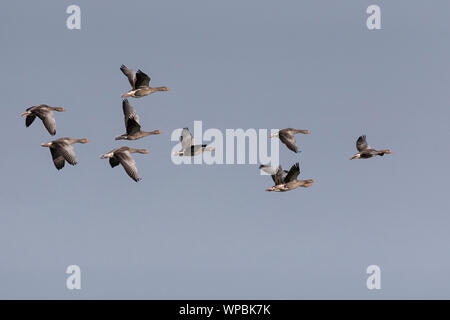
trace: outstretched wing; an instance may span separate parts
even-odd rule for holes
[[[273,166],[267,165],[260,165],[259,169],[265,172],[270,175],[275,175],[277,173],[278,169],[278,168]]]
[[[132,88],[132,89],[136,89],[135,85],[136,79],[136,73],[131,69],[130,69],[124,65],[123,64],[120,68],[120,69],[128,79],[129,82]]]
[[[56,148],[58,153],[70,164],[72,165],[76,165],[77,164],[76,157],[74,149],[72,145],[67,143],[57,143],[59,144],[55,144],[55,148]]]
[[[51,135],[55,135],[56,133],[56,122],[52,111],[48,111],[50,112],[46,112],[43,116],[39,116],[41,119],[44,125],[47,130]]]
[[[182,133],[181,131],[180,141],[182,145],[182,150],[187,150],[193,145],[194,141],[192,136],[188,128],[183,128]]]
[[[58,151],[58,149],[53,148],[49,148],[51,153],[52,157],[55,167],[59,170],[63,168],[65,164],[65,161],[63,156]]]
[[[134,109],[130,104],[127,99],[123,99],[123,109],[125,125],[127,134],[130,135],[140,131],[139,117],[136,113]]]
[[[284,177],[286,176],[286,172],[283,170],[281,166],[279,166],[277,170],[276,174],[272,175],[272,178],[275,184],[275,185],[279,185],[284,184]]]
[[[135,161],[132,157],[129,151],[123,151],[125,152],[120,152],[115,154],[115,155],[118,159],[122,165],[127,174],[135,181],[138,182],[140,179],[138,175],[138,172]]]
[[[296,143],[296,141],[293,135],[288,132],[284,131],[280,131],[279,133],[279,137],[280,139],[288,148],[296,153],[298,153],[298,147]]]
[[[366,139],[366,135],[362,135],[357,139],[356,146],[357,150],[360,152],[367,149],[370,149],[370,147],[367,142]]]
[[[284,180],[284,183],[286,183],[297,180],[297,178],[300,173],[299,163],[298,162],[292,166],[286,176]]]
[[[149,76],[140,70],[138,70],[136,74],[135,89],[137,89],[141,87],[148,87],[151,79]]]

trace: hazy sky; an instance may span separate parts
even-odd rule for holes
[[[286,299],[321,298],[331,299],[450,298],[449,121],[450,46],[449,1],[219,1],[3,1],[0,6],[2,121],[0,128],[2,142],[0,197],[0,298],[46,298],[205,299],[223,298]],[[268,193],[263,190],[273,185],[270,177],[259,175],[258,165],[174,165],[169,158],[174,145],[169,136],[174,129],[193,126],[194,120],[203,120],[203,128],[298,128],[311,130],[311,135],[296,137],[303,153],[295,154],[281,146],[280,161],[285,168],[300,160],[302,178],[316,179],[314,186],[285,193]],[[148,72],[154,85],[166,85],[172,90],[129,101],[140,115],[143,130],[161,129],[164,134],[130,142],[115,142],[114,137],[124,132],[120,95],[130,88],[119,68],[121,64]],[[79,164],[56,171],[48,150],[39,145],[53,139],[38,120],[27,129],[20,115],[27,107],[43,103],[64,107],[68,112],[56,114],[57,137],[90,138],[92,143],[75,146]],[[135,184],[120,167],[112,169],[99,155],[121,145],[150,149],[150,155],[134,155],[143,181]],[[356,152],[355,141],[363,133],[373,148],[392,148],[394,154],[367,160],[348,160]],[[366,8],[373,3],[381,7],[382,30],[369,31],[366,26]],[[81,266],[82,290],[66,290],[66,267],[73,264]],[[66,29],[66,7],[72,3],[81,6],[81,30]],[[366,289],[366,267],[373,264],[381,266],[381,290]]]

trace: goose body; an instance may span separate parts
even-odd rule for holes
[[[280,166],[277,168],[265,165],[261,165],[259,168],[267,173],[271,174],[273,180],[275,184],[273,187],[266,189],[266,191],[270,191],[281,192],[289,191],[295,189],[299,187],[309,187],[316,181],[312,179],[302,180],[296,180],[300,173],[299,163],[296,163],[291,167],[289,171],[283,170]]]
[[[162,87],[150,87],[149,83],[150,83],[151,79],[149,76],[140,70],[136,72],[129,68],[124,65],[123,64],[120,68],[124,75],[127,77],[132,89],[126,93],[122,95],[122,98],[130,97],[137,98],[143,97],[152,93],[159,91],[169,91],[170,89],[164,86]]]
[[[392,154],[392,151],[388,149],[380,150],[376,150],[370,147],[367,142],[366,139],[366,135],[362,135],[357,139],[356,143],[356,147],[359,152],[354,155],[350,158],[350,160],[355,159],[366,159],[374,157],[378,155],[379,156],[384,156],[384,154]]]
[[[50,150],[55,167],[59,170],[63,168],[66,161],[72,165],[77,165],[76,155],[74,149],[72,145],[75,143],[87,143],[91,141],[88,139],[76,139],[65,137],[49,142],[50,143],[41,144],[42,147],[48,147]]]
[[[215,148],[208,148],[206,144],[199,145],[195,145],[194,143],[194,139],[191,134],[188,128],[183,128],[180,138],[180,141],[182,145],[182,149],[178,152],[177,152],[173,155],[184,156],[195,156],[202,153],[206,151],[215,151]]]
[[[35,106],[26,109],[26,112],[21,115],[22,117],[26,117],[25,123],[27,128],[32,124],[36,117],[42,120],[44,125],[47,130],[52,136],[56,134],[56,120],[55,122],[53,111],[64,112],[66,109],[59,107],[53,107],[43,104]]]
[[[149,150],[132,148],[125,146],[118,148],[100,156],[101,159],[109,158],[109,162],[111,167],[113,168],[120,164],[121,164],[124,169],[131,179],[137,182],[141,180],[139,177],[137,168],[136,163],[131,154],[134,153],[148,154]]]
[[[310,130],[302,130],[291,128],[285,128],[275,133],[270,136],[271,138],[276,137],[278,137],[281,141],[283,143],[287,146],[287,148],[296,153],[300,152],[299,151],[294,135],[298,133],[306,134],[310,134]]]
[[[129,103],[127,99],[124,99],[122,104],[124,116],[125,123],[126,133],[116,137],[115,140],[136,140],[142,138],[146,136],[160,134],[163,133],[159,130],[149,131],[151,132],[142,131],[139,121],[139,117],[136,113],[134,109]]]

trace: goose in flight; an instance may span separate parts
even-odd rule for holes
[[[283,144],[284,143],[288,148],[289,149],[296,153],[298,153],[299,152],[294,135],[295,134],[299,133],[306,134],[310,134],[310,130],[301,130],[290,128],[285,128],[275,133],[270,136],[271,138],[275,137],[279,137],[279,138]]]
[[[371,148],[368,144],[366,140],[366,135],[363,135],[358,138],[356,143],[356,147],[359,152],[354,155],[350,158],[350,160],[354,159],[358,159],[360,158],[365,159],[373,157],[379,155],[379,156],[383,156],[385,154],[392,154],[392,151],[388,149],[382,150],[376,150]]]
[[[125,146],[122,147],[118,148],[100,156],[101,159],[109,158],[109,162],[112,168],[116,167],[117,165],[121,164],[124,169],[131,179],[137,182],[141,180],[139,177],[138,172],[135,161],[131,155],[133,153],[149,154],[149,151],[145,149],[136,149]]]
[[[78,164],[77,163],[75,152],[73,147],[73,143],[87,143],[91,141],[88,139],[76,139],[66,137],[48,142],[50,143],[41,144],[42,147],[48,147],[50,150],[55,167],[59,170],[63,168],[65,164],[65,161],[72,165]]]
[[[130,97],[139,98],[148,95],[157,91],[169,91],[169,88],[165,87],[166,86],[160,87],[149,87],[149,83],[152,79],[146,74],[140,70],[136,72],[123,65],[119,68],[126,76],[132,88],[130,91],[122,95],[122,98]]]
[[[182,148],[179,152],[175,152],[174,155],[181,156],[195,156],[202,153],[202,152],[209,151],[215,151],[215,148],[207,147],[207,144],[197,145],[194,144],[194,139],[191,134],[188,128],[183,128],[180,138],[180,143],[181,141]]]
[[[139,117],[136,113],[134,109],[130,104],[127,99],[124,99],[122,104],[124,116],[125,123],[126,133],[116,137],[115,140],[136,140],[144,137],[150,135],[154,135],[163,133],[159,130],[155,130],[150,132],[141,131],[141,127],[139,121]]]
[[[26,109],[26,112],[21,114],[22,117],[26,117],[25,123],[27,128],[32,124],[36,117],[40,118],[47,130],[52,136],[56,134],[56,120],[55,122],[53,111],[64,112],[66,109],[59,107],[53,107],[43,104],[35,106]]]
[[[295,189],[299,187],[309,187],[316,181],[312,179],[304,180],[297,180],[298,175],[300,174],[300,168],[298,162],[291,167],[289,171],[283,170],[281,166],[277,168],[271,166],[265,165],[261,165],[260,169],[271,175],[275,185],[272,187],[265,190],[269,191],[282,192],[287,191]]]

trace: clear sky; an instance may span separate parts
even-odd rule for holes
[[[336,298],[386,299],[397,298],[450,298],[449,121],[450,42],[449,1],[226,1],[54,1],[3,1],[0,6],[2,143],[0,197],[0,298],[61,298],[190,299],[238,298],[271,299]],[[203,120],[203,128],[298,128],[311,130],[311,135],[296,137],[303,153],[295,154],[281,146],[280,161],[285,168],[300,160],[302,178],[316,179],[314,186],[285,193],[270,193],[263,191],[272,185],[270,177],[259,175],[258,165],[174,165],[169,158],[174,145],[169,136],[174,129],[193,126],[194,120]],[[125,143],[113,139],[124,132],[120,95],[130,88],[119,68],[121,64],[149,73],[153,85],[170,86],[171,91],[131,100],[146,130],[162,129],[163,134]],[[56,171],[48,150],[39,145],[52,139],[38,120],[27,129],[20,115],[27,107],[43,103],[68,109],[66,113],[56,113],[57,137],[90,138],[92,143],[75,146],[79,164]],[[135,184],[120,167],[112,169],[99,155],[121,145],[150,149],[150,155],[134,155],[143,181]],[[355,140],[364,133],[373,148],[391,148],[394,154],[367,160],[348,160],[356,152]],[[65,269],[73,263],[82,267],[82,290],[67,290]],[[369,31],[366,26],[366,8],[373,3],[381,7],[382,30]],[[66,7],[72,3],[81,6],[81,30],[66,29]],[[373,264],[381,266],[381,290],[366,289],[366,267]]]

